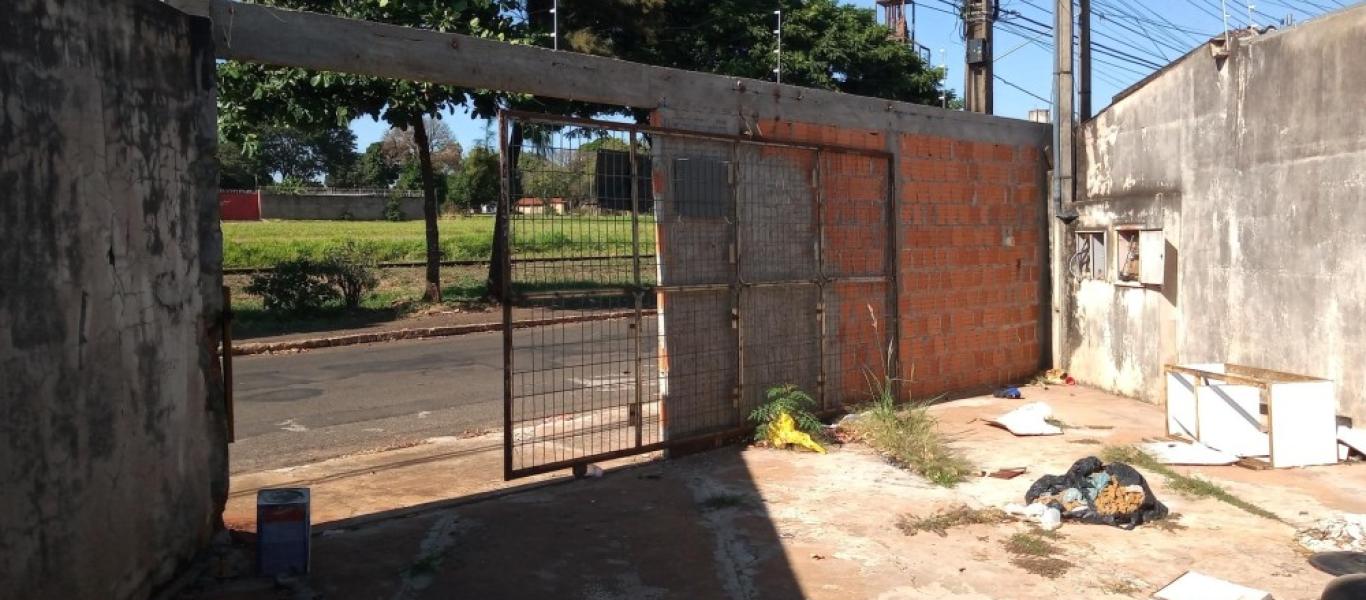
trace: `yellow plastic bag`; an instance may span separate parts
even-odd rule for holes
[[[767,425],[764,434],[764,440],[772,446],[780,449],[792,444],[821,454],[827,453],[825,449],[807,434],[796,429],[794,420],[788,413],[782,412],[774,421]]]

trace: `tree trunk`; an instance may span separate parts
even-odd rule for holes
[[[440,279],[440,270],[441,252],[438,227],[438,207],[428,137],[423,120],[420,116],[414,123],[414,140],[417,146],[424,199],[424,211],[426,242],[426,288],[422,299],[427,302],[440,302],[442,298]]]
[[[489,299],[500,303],[506,300],[503,296],[503,276],[502,263],[504,259],[504,252],[509,249],[508,240],[510,225],[508,216],[501,206],[495,217],[494,240],[487,281],[487,295]],[[504,174],[507,188],[513,194],[508,200],[507,214],[514,210],[518,199],[520,186],[518,181],[519,171],[516,167],[518,163],[523,139],[523,132],[521,123],[514,121],[511,126],[503,158],[503,164],[507,170]]]

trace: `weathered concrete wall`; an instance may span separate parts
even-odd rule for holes
[[[1366,423],[1366,298],[1359,289],[1366,276],[1366,214],[1359,209],[1366,196],[1366,120],[1363,115],[1366,81],[1361,42],[1366,36],[1366,7],[1355,7],[1275,34],[1237,40],[1228,59],[1215,60],[1207,47],[1198,49],[1082,127],[1080,159],[1084,192],[1074,230],[1105,230],[1111,254],[1108,281],[1069,279],[1067,366],[1080,380],[1120,393],[1158,401],[1162,398],[1162,363],[1227,361],[1335,379],[1342,414]],[[1167,275],[1163,286],[1128,287],[1114,284],[1114,225],[1137,225],[1164,229]]]
[[[225,424],[213,343],[219,310],[221,245],[217,222],[213,58],[207,26],[153,0],[10,0],[0,11],[0,324],[0,483],[0,598],[122,599],[146,596],[203,547],[216,528],[227,487]]]
[[[263,192],[261,199],[261,219],[301,220],[386,220],[386,207],[390,198],[381,194],[365,195],[318,194],[286,194]],[[423,199],[419,197],[403,197],[398,199],[400,211],[404,220],[419,220],[423,218]]]

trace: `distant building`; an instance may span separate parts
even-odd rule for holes
[[[514,208],[518,214],[530,215],[535,214],[550,214],[563,215],[566,211],[566,202],[561,198],[545,198],[525,197],[518,200]]]

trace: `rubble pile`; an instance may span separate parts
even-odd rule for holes
[[[1304,547],[1314,552],[1345,551],[1366,552],[1366,514],[1355,514],[1345,513],[1319,520],[1310,527],[1297,532],[1296,539]]]

